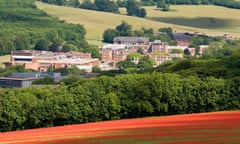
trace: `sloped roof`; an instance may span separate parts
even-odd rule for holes
[[[190,36],[185,33],[173,33],[175,39],[178,40],[189,40],[190,38]]]

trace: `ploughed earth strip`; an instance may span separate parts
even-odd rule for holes
[[[127,143],[132,144],[140,143],[141,144],[190,144],[200,144],[204,143],[213,144],[240,144],[240,111],[225,111],[223,112],[218,112],[194,114],[180,115],[159,117],[155,117],[135,119],[131,119],[111,121],[91,123],[75,125],[55,127],[51,128],[45,128],[12,132],[0,133],[0,144],[56,144],[60,143],[69,144],[123,144]]]

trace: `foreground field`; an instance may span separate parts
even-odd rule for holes
[[[142,27],[158,29],[164,27],[171,27],[177,31],[190,31],[194,32],[196,31],[213,35],[222,35],[225,33],[229,33],[235,36],[240,35],[240,16],[240,10],[226,8],[222,7],[214,6],[184,6],[180,5],[176,6],[171,6],[171,12],[163,12],[155,8],[155,6],[145,7],[148,13],[146,18],[140,18],[129,16],[109,13],[73,8],[67,7],[63,7],[37,2],[37,7],[43,10],[49,14],[60,19],[70,23],[79,24],[84,25],[87,31],[87,36],[86,36],[88,40],[100,42],[102,38],[103,31],[108,28],[114,28],[121,23],[122,20],[126,21],[133,26],[134,29],[138,29]],[[122,8],[121,11],[125,11]]]
[[[163,144],[200,144],[204,143],[213,144],[240,144],[240,111],[235,111],[233,112],[221,112],[197,114],[183,115],[137,119],[133,119],[113,121],[93,123],[60,127],[40,129],[12,132],[4,133],[0,133],[0,144],[7,144],[11,143],[21,144],[56,144],[60,143],[69,144],[123,144],[127,143],[130,144],[156,144],[154,143]]]

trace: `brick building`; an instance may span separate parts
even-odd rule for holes
[[[113,41],[114,44],[131,45],[148,45],[149,43],[149,38],[147,37],[115,37]]]
[[[21,65],[25,68],[27,69],[31,69],[41,71],[46,71],[50,68],[56,69],[59,68],[68,68],[72,66],[72,65],[81,66],[95,66],[99,65],[99,61],[100,60],[91,58],[91,54],[90,53],[72,52],[66,52],[68,53],[60,52],[41,51],[29,50],[23,50],[19,51],[16,51],[11,53],[11,60],[10,65]]]

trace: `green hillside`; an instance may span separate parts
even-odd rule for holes
[[[113,28],[124,20],[125,21],[132,25],[135,30],[142,27],[158,29],[162,27],[171,27],[177,31],[190,31],[194,32],[197,31],[208,34],[213,35],[222,35],[225,33],[229,33],[236,36],[240,34],[240,29],[239,25],[240,23],[240,19],[238,16],[240,13],[240,11],[238,10],[215,6],[185,6],[181,5],[175,6],[171,6],[171,12],[163,12],[159,10],[152,6],[150,7],[145,7],[148,13],[146,19],[116,14],[101,12],[79,9],[77,8],[63,7],[37,2],[37,7],[43,10],[49,14],[60,19],[70,23],[80,24],[84,25],[87,31],[86,39],[101,40],[103,31],[108,28]],[[121,13],[125,10],[120,9]]]
[[[80,40],[84,39],[85,33],[85,29],[81,25],[77,25],[67,24],[62,22],[55,18],[51,17],[44,12],[36,8],[35,4],[35,0],[10,0],[12,1],[5,0],[1,0],[0,5],[0,55],[10,54],[9,53],[14,50],[33,49],[40,40],[44,40],[47,44],[46,51],[53,44],[57,45],[61,45],[65,42],[71,40],[76,40],[74,39]]]

